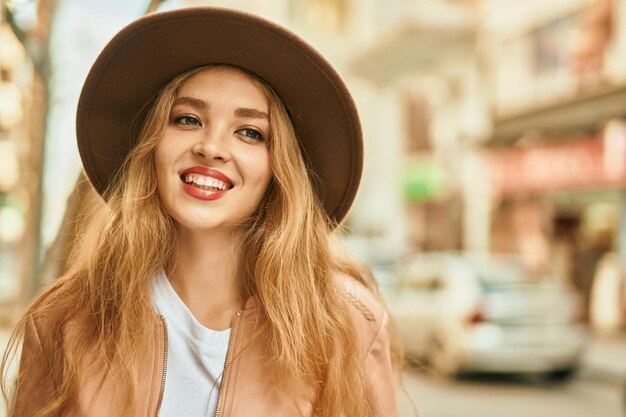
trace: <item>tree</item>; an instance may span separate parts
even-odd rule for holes
[[[37,17],[36,22],[32,27],[25,30],[20,27],[15,18],[15,10],[8,1],[2,0],[0,4],[3,18],[9,25],[18,40],[24,47],[28,59],[32,62],[34,70],[32,77],[30,96],[27,113],[29,118],[28,123],[29,129],[27,135],[29,153],[23,163],[23,177],[21,183],[27,195],[28,205],[25,234],[23,240],[21,266],[22,297],[23,301],[30,299],[35,290],[37,280],[41,210],[41,197],[43,149],[46,126],[46,118],[48,106],[48,86],[50,81],[49,38],[54,15],[58,4],[58,0],[38,1],[37,6]]]

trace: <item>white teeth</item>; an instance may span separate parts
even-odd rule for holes
[[[196,186],[206,188],[213,188],[221,190],[227,190],[233,187],[228,184],[213,178],[198,174],[185,174],[183,177],[183,181],[188,184],[193,184]]]

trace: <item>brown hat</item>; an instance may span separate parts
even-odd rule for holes
[[[178,75],[191,69],[209,64],[227,64],[241,67],[257,75],[273,87],[287,107],[311,170],[316,191],[331,220],[339,223],[346,215],[353,201],[361,178],[363,162],[362,134],[356,107],[341,77],[319,53],[292,32],[267,20],[240,11],[201,7],[155,13],[136,20],[122,30],[105,46],[90,71],[83,87],[77,110],[77,132],[78,146],[86,174],[100,195],[113,180],[128,152],[136,142],[136,127],[142,124],[146,105],[155,99],[160,89]]]

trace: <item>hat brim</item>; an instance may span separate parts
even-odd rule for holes
[[[363,147],[361,127],[355,105],[342,79],[333,68],[319,53],[293,33],[267,20],[234,10],[202,7],[182,9],[148,15],[128,25],[107,44],[93,65],[83,87],[77,110],[77,132],[78,146],[86,174],[97,191],[102,194],[115,177],[129,150],[134,146],[133,127],[142,123],[142,110],[166,83],[185,71],[208,64],[228,64],[248,69],[272,86],[288,108],[307,161],[312,172],[315,189],[331,221],[338,223],[345,217],[354,199],[361,178],[363,162]]]

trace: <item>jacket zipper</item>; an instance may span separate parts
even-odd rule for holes
[[[156,416],[159,417],[160,415],[160,410],[163,398],[165,386],[167,370],[168,348],[168,333],[167,322],[164,316],[160,316],[164,326],[164,339],[163,337],[164,345],[163,370],[162,374],[161,387],[158,403]]]
[[[233,341],[235,337],[237,319],[241,316],[241,311],[238,311],[233,317],[231,321],[231,332],[229,337],[229,341],[225,360],[224,369],[221,380],[220,385],[217,404],[216,408],[215,417],[220,417],[221,415],[223,399],[225,395],[225,390],[223,389],[223,385],[227,375]]]

